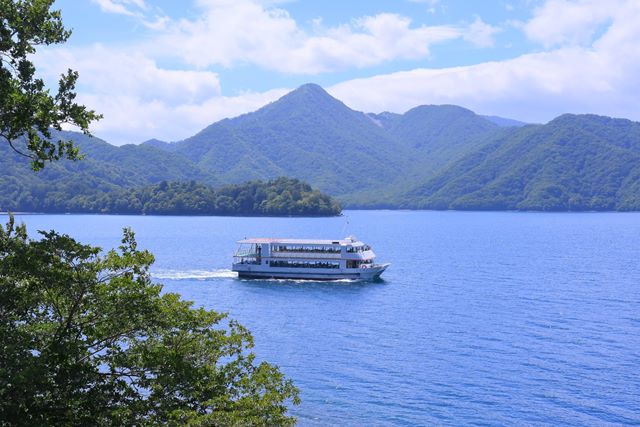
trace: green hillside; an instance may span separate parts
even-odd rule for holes
[[[349,194],[341,199],[346,206],[370,208],[394,208],[398,206],[398,195],[406,193],[408,188],[433,176],[446,165],[487,144],[493,142],[494,138],[510,131],[499,126],[467,109],[451,105],[426,105],[411,109],[402,115],[393,113],[369,114],[370,118],[379,126],[383,128],[395,139],[401,143],[409,154],[408,161],[399,179],[388,181],[378,187]]]
[[[265,179],[283,175],[299,178],[333,195],[339,196],[366,188],[375,188],[386,182],[398,179],[400,171],[407,165],[409,156],[406,147],[374,123],[365,114],[350,109],[341,102],[333,98],[317,85],[307,84],[255,112],[213,124],[189,139],[175,143],[175,151],[197,163],[199,167],[214,174],[224,182],[239,182],[259,178]]]
[[[575,210],[640,210],[640,123],[592,115],[572,115],[566,114],[545,125],[529,125],[496,138],[491,144],[469,154],[446,168],[423,184],[417,186],[395,199],[399,207],[436,209],[527,210],[560,211]]]
[[[403,142],[412,152],[413,161],[419,165],[419,170],[423,172],[434,171],[457,157],[483,145],[483,137],[500,131],[497,125],[467,109],[451,105],[425,105],[411,109],[397,119],[388,127],[388,132],[398,140]]]
[[[139,145],[113,146],[101,140],[67,132],[64,136],[73,139],[87,157],[81,162],[64,161],[49,165],[36,175],[30,171],[28,161],[11,151],[7,144],[0,144],[0,209],[59,211],[78,204],[67,199],[75,197],[88,203],[99,193],[107,205],[120,206],[114,198],[142,197],[160,182],[195,182],[211,187],[286,176],[302,180],[351,208],[505,209],[538,210],[640,210],[640,123],[591,115],[564,115],[545,125],[527,125],[501,118],[480,116],[469,110],[452,105],[415,107],[404,114],[388,113],[366,114],[350,109],[316,85],[307,84],[255,112],[214,123],[188,139],[173,143],[151,140]],[[99,211],[104,208],[98,202],[90,211]]]
[[[7,144],[0,144],[0,211],[6,209],[29,211],[48,211],[59,202],[54,201],[76,196],[83,196],[130,187],[142,186],[158,183],[164,180],[179,181],[188,181],[193,180],[211,185],[219,185],[211,174],[202,171],[186,158],[151,147],[130,145],[116,147],[96,138],[91,138],[79,133],[71,132],[63,132],[65,138],[75,141],[87,158],[76,162],[65,160],[50,164],[37,174],[32,172],[28,159],[15,153]]]

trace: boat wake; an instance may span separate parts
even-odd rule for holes
[[[177,280],[175,281],[186,280],[209,281],[220,279],[238,279],[238,273],[228,269],[202,270],[195,269],[193,270],[183,270],[161,269],[160,270],[152,271],[151,274],[154,279],[165,280]],[[360,279],[339,279],[327,281],[320,281],[312,279],[286,279],[264,278],[254,279],[239,279],[243,282],[251,283],[270,282],[277,282],[285,284],[311,284],[315,283],[330,284],[346,284],[361,283]]]
[[[214,270],[162,270],[152,271],[152,277],[156,279],[177,280],[209,280],[218,279],[237,278],[237,273],[227,269],[216,269]]]

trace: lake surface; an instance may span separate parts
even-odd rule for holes
[[[153,271],[166,290],[179,293],[199,305],[229,313],[254,332],[257,356],[279,365],[302,391],[302,404],[292,409],[302,425],[421,425],[430,424],[589,425],[640,424],[640,213],[594,213],[574,214],[371,211],[349,211],[341,218],[266,218],[39,215],[18,216],[34,235],[36,229],[54,229],[108,249],[119,244],[122,226],[134,228],[140,245],[157,255]],[[379,283],[338,282],[240,281],[229,270],[235,241],[246,236],[334,238],[352,234],[373,246],[379,261],[393,263]]]

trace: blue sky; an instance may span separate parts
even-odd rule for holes
[[[106,116],[93,127],[95,134],[114,144],[135,143],[151,138],[179,140],[220,119],[252,111],[304,83],[316,82],[354,109],[370,112],[392,111],[401,113],[420,104],[459,104],[482,114],[493,114],[534,122],[545,122],[564,112],[604,114],[640,120],[640,105],[637,99],[640,69],[640,2],[633,0],[492,0],[482,1],[432,0],[277,1],[271,0],[58,0],[53,7],[61,8],[66,25],[74,30],[68,44],[39,50],[35,59],[49,82],[68,67],[80,71],[79,99]]]

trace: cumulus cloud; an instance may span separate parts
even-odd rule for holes
[[[109,48],[99,44],[88,47],[76,49],[61,48],[44,51],[36,59],[41,70],[47,75],[51,77],[61,74],[67,67],[76,70],[82,75],[81,83],[86,90],[96,93],[104,93],[110,95],[116,93],[133,94],[147,100],[159,100],[176,104],[197,102],[220,94],[220,84],[217,74],[210,71],[172,70],[159,67],[155,61],[139,52],[124,52],[116,48]]]
[[[92,2],[98,5],[103,12],[107,13],[122,14],[120,15],[134,16],[140,13],[140,10],[144,10],[148,8],[147,7],[144,0],[92,0]]]
[[[197,67],[216,65],[230,67],[238,63],[251,63],[267,69],[296,74],[314,74],[351,68],[361,68],[376,65],[396,59],[415,59],[428,57],[431,45],[461,38],[483,45],[489,44],[494,28],[478,19],[470,25],[413,25],[410,18],[392,13],[384,13],[354,19],[349,23],[334,27],[323,27],[320,20],[316,20],[313,34],[301,29],[287,11],[281,8],[269,7],[251,0],[199,0],[198,4],[202,10],[201,16],[193,20],[184,19],[169,25],[166,33],[157,45],[163,47],[159,53],[179,55],[188,63]]]
[[[237,99],[222,97],[218,75],[214,72],[203,70],[173,70],[159,67],[155,61],[138,52],[128,52],[99,45],[73,49],[63,48],[44,50],[34,58],[39,68],[51,83],[68,68],[76,69],[81,75],[78,99],[103,114],[105,118],[91,126],[97,135],[105,137],[108,141],[117,144],[136,142],[158,136],[171,139],[180,139],[196,132],[214,120],[227,117],[221,113],[226,110],[226,114],[240,113],[256,108],[273,98],[268,94],[248,94]]]
[[[463,35],[464,39],[480,47],[490,47],[494,45],[494,35],[500,31],[500,29],[484,22],[480,17],[476,17],[474,21],[468,28]]]
[[[524,25],[524,31],[530,39],[541,43],[546,47],[568,44],[590,44],[593,36],[602,24],[614,18],[624,7],[625,1],[611,0],[605,2],[597,0],[549,0],[534,10],[534,17]]]
[[[526,54],[513,59],[485,63],[469,66],[440,69],[419,69],[344,82],[331,88],[330,92],[353,108],[378,112],[383,110],[402,112],[417,105],[451,103],[465,106],[484,114],[494,114],[526,120],[543,122],[565,112],[591,112],[640,120],[640,105],[636,95],[640,89],[640,82],[637,76],[640,65],[640,28],[637,24],[640,14],[640,3],[633,0],[607,3],[609,8],[605,16],[597,2],[580,1],[576,2],[551,0],[535,11],[533,18],[522,27],[526,35],[545,45],[560,45],[555,49],[545,52]],[[586,41],[594,34],[594,25],[606,21],[610,23],[606,30],[592,42]],[[576,7],[586,8],[576,15],[562,14]],[[586,11],[591,3],[594,8],[591,12]]]

